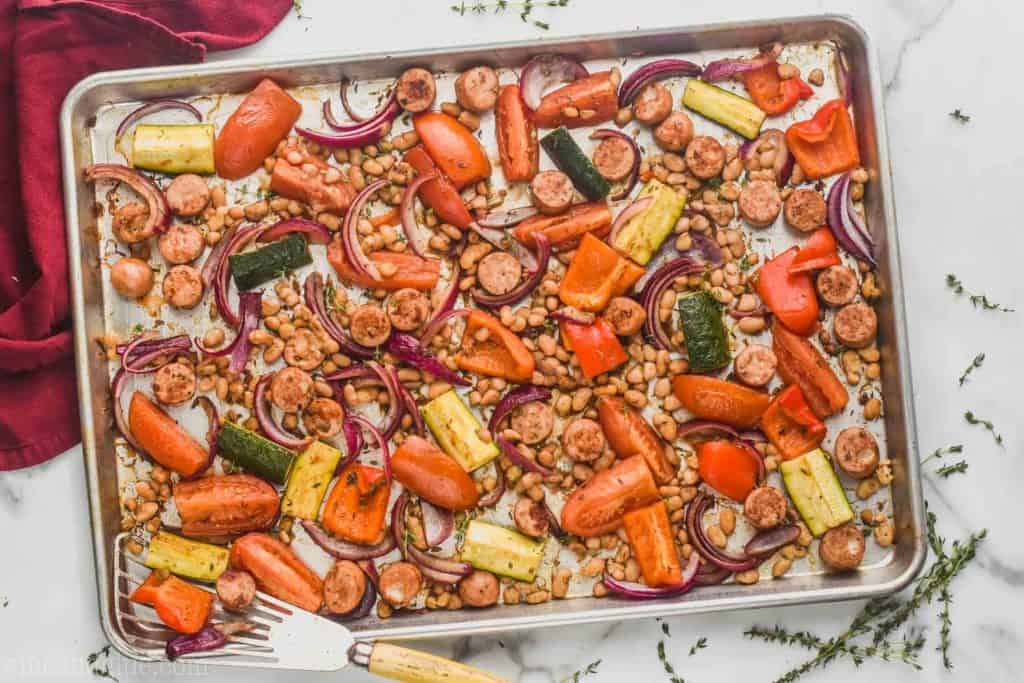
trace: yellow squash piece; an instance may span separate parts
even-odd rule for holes
[[[613,247],[640,265],[646,265],[657,251],[668,235],[672,233],[682,213],[686,203],[686,197],[656,179],[650,179],[636,198],[652,197],[652,201],[648,208],[628,221],[615,237]]]
[[[493,524],[473,519],[467,528],[461,553],[461,558],[476,568],[531,583],[536,577],[543,555],[545,542],[541,540],[534,540],[518,532]]]
[[[144,563],[148,567],[155,569],[165,569],[176,575],[213,583],[228,567],[229,550],[223,547],[189,539],[161,530],[150,541]]]
[[[478,434],[481,424],[454,390],[449,390],[423,406],[421,412],[426,422],[442,449],[455,460],[468,472],[472,471],[490,462],[500,454],[494,442],[482,440]]]
[[[319,441],[315,441],[299,454],[291,470],[281,506],[282,515],[309,520],[316,520],[323,499],[341,456],[339,450]]]
[[[821,449],[816,449],[797,458],[783,462],[780,467],[786,488],[796,508],[814,536],[819,536],[829,529],[840,526],[853,519],[854,513],[828,458]]]
[[[141,124],[135,127],[132,145],[131,161],[132,167],[170,174],[192,173],[203,174],[214,173],[214,143],[215,133],[213,124],[158,125]]]

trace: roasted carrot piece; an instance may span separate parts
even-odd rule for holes
[[[666,503],[660,500],[650,505],[626,512],[623,517],[623,525],[646,584],[652,587],[666,586],[680,583],[682,579],[682,570],[671,527]]]
[[[219,176],[231,180],[243,177],[258,169],[266,158],[272,154],[280,141],[285,138],[301,114],[301,105],[270,79],[263,79],[241,103],[222,128],[215,141],[215,167]]]
[[[324,528],[335,536],[356,543],[371,545],[380,539],[384,526],[390,490],[383,470],[379,468],[353,463],[340,472],[335,486],[330,491],[324,507],[321,520]]]
[[[520,87],[515,84],[504,86],[500,92],[495,111],[495,133],[503,172],[508,181],[529,181],[537,174],[539,161],[539,148],[536,130],[528,109],[522,100]]]
[[[229,560],[231,567],[249,572],[255,578],[258,588],[272,596],[311,612],[316,612],[323,603],[322,581],[294,552],[289,546],[269,534],[256,532],[244,535],[233,543]]]
[[[562,126],[573,128],[595,125],[613,118],[618,109],[617,93],[619,82],[618,71],[603,71],[575,81],[555,90],[543,97],[538,108],[534,111],[533,118],[538,128],[555,128]]]
[[[589,233],[599,237],[604,237],[610,228],[612,221],[612,213],[607,203],[601,201],[574,205],[566,213],[555,216],[537,215],[525,220],[513,229],[513,235],[520,242],[531,249],[535,246],[534,235],[542,232],[554,248],[571,248],[585,234]]]
[[[190,477],[205,469],[208,461],[208,452],[173,419],[143,393],[136,391],[132,397],[129,408],[129,418],[130,430],[139,443],[157,463],[186,477]]]
[[[432,291],[438,283],[440,268],[439,261],[423,259],[413,254],[384,251],[371,252],[369,259],[379,266],[383,264],[391,264],[395,266],[395,274],[379,281],[357,274],[347,261],[340,241],[336,239],[328,245],[327,254],[328,261],[344,282],[369,289],[379,289],[390,291],[406,288],[411,288],[423,291]]]
[[[772,401],[768,394],[728,381],[701,375],[678,375],[673,380],[673,389],[676,396],[685,408],[700,418],[718,421],[743,429],[754,427]]]

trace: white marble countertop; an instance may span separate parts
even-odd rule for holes
[[[536,17],[551,22],[547,32],[521,22],[515,14],[459,18],[449,10],[450,0],[378,0],[374,2],[304,0],[301,21],[294,12],[260,45],[215,58],[371,51],[464,44],[721,21],[830,12],[851,14],[867,29],[881,55],[909,319],[915,397],[922,453],[950,443],[963,443],[970,470],[947,481],[929,474],[924,489],[944,535],[953,540],[985,526],[990,532],[975,562],[954,582],[952,672],[944,672],[938,651],[937,607],[923,609],[914,623],[928,635],[921,674],[899,663],[866,662],[859,670],[845,660],[808,675],[805,680],[853,681],[857,676],[889,681],[1020,680],[1024,664],[1024,552],[1016,522],[1022,506],[1014,484],[1024,479],[1024,434],[1016,388],[1024,382],[1024,365],[1014,361],[1024,329],[1024,289],[1019,273],[1024,237],[1014,205],[1024,161],[1019,132],[1024,96],[1019,86],[1020,10],[1019,3],[957,0],[786,0],[709,3],[656,0],[571,0],[569,7],[535,10]],[[81,449],[75,448],[50,463],[26,471],[0,474],[0,525],[5,543],[0,560],[0,680],[90,680],[87,655],[105,645],[98,621]],[[597,659],[603,661],[587,682],[669,681],[656,652],[662,626],[653,620],[436,641],[423,646],[524,683],[558,682]],[[862,604],[848,603],[670,619],[666,653],[686,682],[771,680],[808,657],[807,651],[746,640],[742,634],[749,625],[778,623],[829,637],[843,631]],[[228,681],[370,681],[371,676],[354,670],[329,676],[178,667],[177,673]],[[1010,314],[981,311],[947,291],[944,277],[955,272],[968,288],[1021,311]],[[111,657],[109,670],[122,681],[171,680],[174,673]],[[1001,450],[983,429],[966,425],[963,413],[968,409],[993,422],[1005,441]],[[978,352],[987,359],[962,389],[956,379]],[[690,658],[687,653],[698,637],[707,637],[707,648]],[[973,118],[959,125],[947,114],[958,107]]]

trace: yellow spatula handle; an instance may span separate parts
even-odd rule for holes
[[[386,643],[374,643],[369,655],[368,670],[376,675],[405,683],[511,683],[505,679],[490,674],[479,669],[436,656]]]

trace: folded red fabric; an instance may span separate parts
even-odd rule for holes
[[[240,48],[264,37],[291,9],[293,0],[0,0],[0,287],[0,470],[16,469],[40,463],[73,446],[80,439],[73,365],[60,167],[58,117],[65,94],[81,79],[97,71],[203,61],[207,51]]]

